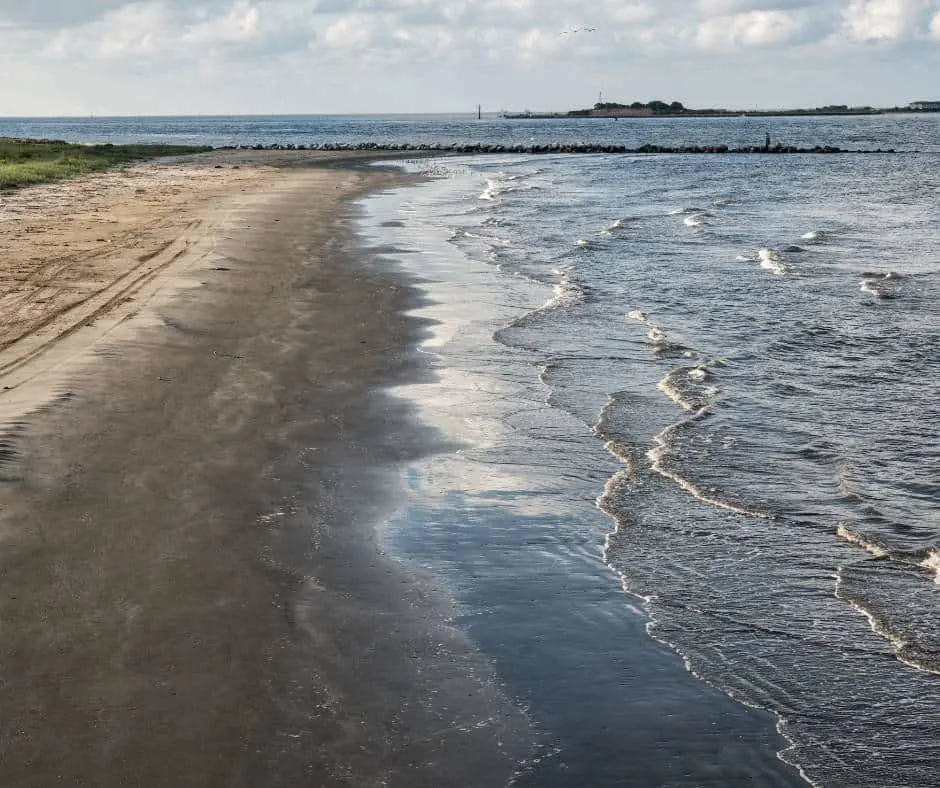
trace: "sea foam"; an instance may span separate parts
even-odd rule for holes
[[[899,274],[892,271],[883,274],[869,273],[865,273],[860,283],[860,290],[870,294],[879,299],[890,299],[895,298],[898,294],[898,283],[904,278]]]
[[[763,248],[758,253],[758,257],[761,267],[771,271],[778,276],[782,276],[788,273],[790,269],[784,261],[780,252],[776,250],[767,248]]]
[[[690,227],[700,227],[708,224],[708,220],[712,216],[708,213],[703,211],[703,212],[696,213],[686,216],[684,223]]]
[[[864,549],[872,555],[879,558],[885,557],[891,554],[889,550],[870,538],[851,530],[846,524],[842,523],[837,526],[837,535],[844,540]]]
[[[934,573],[934,581],[936,585],[940,586],[940,548],[934,547],[929,549],[927,556],[919,565],[923,568]]]

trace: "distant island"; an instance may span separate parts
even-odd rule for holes
[[[877,108],[869,106],[828,105],[823,107],[775,110],[761,110],[695,109],[687,108],[679,101],[668,102],[654,100],[645,103],[637,101],[630,104],[611,102],[598,102],[591,108],[570,110],[566,112],[502,112],[499,116],[509,119],[594,118],[699,117],[741,117],[834,116],[859,115],[879,115],[893,113],[940,112],[940,101],[915,101],[906,105],[887,108]]]

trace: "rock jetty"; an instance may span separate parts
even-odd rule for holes
[[[647,144],[635,149],[620,145],[555,143],[547,144],[493,144],[483,143],[461,144],[425,144],[360,142],[356,143],[316,143],[308,145],[287,144],[226,146],[221,150],[299,150],[357,152],[404,152],[448,154],[760,154],[769,155],[792,154],[837,154],[841,153],[864,154],[896,153],[895,149],[855,150],[829,146],[815,146],[810,148],[780,145],[770,146],[765,145],[733,148],[726,145],[700,146],[666,146]]]

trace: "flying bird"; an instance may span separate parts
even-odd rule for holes
[[[568,30],[562,31],[560,35],[564,36],[577,34],[580,33],[587,33],[596,32],[598,28],[592,27],[582,26],[578,26]]]

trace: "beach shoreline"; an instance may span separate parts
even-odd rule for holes
[[[632,607],[587,531],[578,535],[588,560],[565,568],[529,553],[524,517],[490,507],[488,522],[472,504],[473,482],[458,466],[470,438],[431,412],[491,406],[438,383],[466,373],[422,345],[458,331],[477,348],[525,301],[499,307],[476,288],[474,271],[461,257],[438,271],[434,247],[405,231],[409,203],[429,187],[396,166],[399,156],[289,151],[217,151],[5,195],[0,211],[7,307],[0,335],[0,577],[1,783],[24,785],[440,786],[611,784],[747,784],[757,773],[779,786],[803,783],[776,759],[782,744],[769,714],[745,708],[686,672],[679,658],[647,637],[647,617]],[[449,484],[468,494],[453,526],[476,523],[462,545],[448,545],[447,511],[427,507],[426,487]],[[473,587],[478,604],[456,595],[442,561]],[[511,586],[490,570],[513,561]],[[500,543],[495,565],[474,564]]]
[[[421,280],[428,301],[416,314],[430,321],[430,335],[420,348],[436,370],[435,380],[395,390],[419,408],[420,418],[460,444],[461,451],[436,453],[408,461],[409,501],[381,530],[391,553],[412,565],[431,568],[455,599],[459,624],[493,663],[508,694],[525,707],[538,734],[538,750],[511,785],[553,788],[574,785],[682,786],[805,785],[807,780],[788,762],[790,742],[780,733],[781,719],[706,682],[673,649],[654,636],[650,599],[632,594],[607,561],[604,549],[613,525],[595,500],[619,469],[589,426],[603,403],[555,399],[549,377],[558,357],[546,357],[527,345],[500,341],[508,329],[551,307],[559,292],[549,284],[505,270],[501,243],[482,252],[478,240],[493,234],[492,215],[482,208],[504,177],[515,187],[520,169],[497,173],[498,159],[440,161],[441,179],[369,197],[361,223],[367,241],[389,247],[388,257]]]
[[[6,784],[286,785],[421,785],[506,783],[532,747],[526,716],[505,698],[485,661],[449,622],[451,611],[431,580],[382,556],[374,527],[400,500],[399,463],[446,446],[443,437],[417,423],[407,404],[382,390],[429,374],[413,351],[424,327],[406,313],[422,299],[412,281],[363,254],[351,255],[350,201],[403,180],[386,168],[365,172],[365,157],[307,155],[214,153],[180,163],[160,163],[4,196],[8,304],[28,304],[4,325],[2,520],[0,694],[4,715],[0,780]],[[57,262],[43,278],[26,276],[30,253]]]

